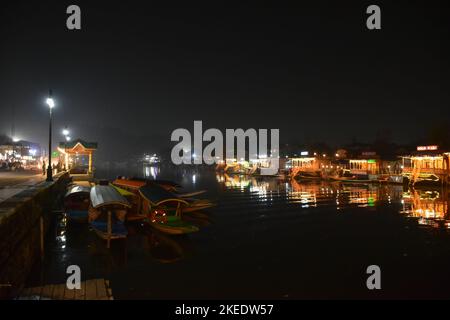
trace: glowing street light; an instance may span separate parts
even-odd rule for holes
[[[66,126],[65,130],[64,128],[62,132],[64,136],[68,136],[70,132],[69,131],[67,128]]]
[[[55,104],[53,99],[51,97],[50,95],[50,97],[46,99],[46,102],[50,109],[54,108]],[[50,90],[50,94],[51,96],[51,92]]]
[[[65,137],[67,142],[69,142],[71,139],[71,137],[69,136],[67,136]]]

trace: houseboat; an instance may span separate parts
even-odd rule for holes
[[[317,180],[323,178],[323,171],[330,168],[331,164],[328,160],[320,159],[316,156],[312,157],[306,156],[305,157],[289,158],[285,167],[289,169],[289,176],[296,179],[301,180]]]
[[[448,184],[450,181],[450,164],[449,160],[450,156],[450,152],[444,152],[439,150],[438,146],[419,146],[414,154],[402,157],[402,174],[410,185],[437,185]]]

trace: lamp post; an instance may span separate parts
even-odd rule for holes
[[[68,170],[68,163],[67,146],[67,141],[68,143],[71,139],[70,135],[69,137],[70,132],[66,126],[63,130],[62,132],[65,138],[64,145],[64,170]]]
[[[49,90],[49,96],[46,100],[46,102],[49,108],[49,146],[48,151],[49,149],[48,156],[47,179],[45,180],[49,182],[53,181],[52,172],[51,159],[52,151],[51,153],[52,147],[52,110],[55,104],[54,105],[54,101],[52,98],[52,92],[53,91]]]

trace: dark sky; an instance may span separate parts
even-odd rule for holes
[[[397,142],[410,142],[425,136],[428,129],[435,124],[450,119],[449,65],[450,13],[444,1],[308,1],[304,4],[257,2],[245,7],[239,2],[206,2],[184,1],[183,7],[174,2],[130,1],[54,1],[17,1],[1,4],[0,21],[0,128],[9,135],[11,124],[11,114],[14,107],[16,136],[45,144],[47,137],[47,109],[44,103],[49,88],[53,89],[57,106],[55,110],[55,139],[61,138],[60,130],[67,124],[74,136],[97,141],[110,152],[115,146],[126,152],[170,144],[170,132],[179,127],[192,128],[194,120],[203,120],[205,127],[232,128],[279,128],[282,142],[324,141],[333,144],[348,143],[353,137],[370,141],[381,131],[389,131]],[[66,30],[66,7],[71,4],[80,5],[82,12],[82,31]],[[382,9],[382,30],[370,31],[366,28],[366,7],[377,3]]]

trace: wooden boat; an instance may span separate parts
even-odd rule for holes
[[[130,188],[137,189],[143,186],[148,184],[152,184],[157,185],[169,191],[173,192],[177,192],[182,186],[174,182],[166,180],[153,180],[135,177],[128,179],[122,177],[118,177],[113,183],[113,184],[123,188]]]
[[[67,218],[71,221],[82,222],[88,222],[88,211],[90,203],[90,187],[76,185],[72,185],[67,192],[64,197],[64,207]]]
[[[215,204],[209,200],[203,199],[183,198],[188,201],[188,206],[182,208],[182,213],[186,213],[207,209],[215,206]]]
[[[148,221],[151,226],[162,232],[172,234],[183,234],[195,232],[199,230],[195,225],[181,219],[182,208],[190,204],[184,199],[180,198],[163,188],[156,185],[147,185],[140,188],[139,192],[146,203],[145,204],[149,212],[149,217]]]
[[[319,171],[315,172],[309,171],[299,171],[295,177],[296,180],[318,180],[322,179],[321,172]]]
[[[126,217],[127,222],[128,221],[136,221],[145,220],[148,216],[147,214],[143,213],[142,212],[142,202],[141,197],[137,192],[132,192],[127,190],[111,184],[111,186],[115,188],[130,204],[130,208]]]
[[[159,218],[159,217],[150,222],[150,225],[156,229],[162,232],[175,235],[180,234],[186,234],[199,231],[198,227],[188,222],[181,219],[181,217],[175,216],[164,216],[166,217]]]
[[[187,204],[181,208],[182,212],[189,212],[207,209],[213,207],[215,204],[208,200],[204,199],[196,199],[191,197],[207,192],[205,190],[182,193],[178,191],[171,191],[180,188],[178,184],[162,180],[131,179],[124,179],[120,178],[112,182],[113,185],[132,203],[132,209],[130,212],[129,220],[134,220],[145,219],[147,213],[142,213],[142,205],[138,199],[125,194],[127,192],[133,193],[140,198],[139,188],[149,185],[155,187],[155,190],[161,188],[170,193],[173,198],[182,198],[186,200]],[[160,183],[164,183],[163,187]],[[170,185],[173,187],[168,187]]]
[[[349,169],[344,169],[340,175],[333,176],[329,176],[327,179],[331,181],[336,181],[346,183],[365,183],[378,182],[375,180],[371,180],[367,178],[362,178],[364,177],[360,175],[352,174]]]
[[[204,190],[191,192],[189,193],[180,193],[179,189],[183,188],[179,184],[166,180],[153,180],[138,178],[132,178],[128,179],[121,177],[112,182],[112,184],[123,189],[134,192],[137,192],[139,188],[148,185],[155,185],[161,187],[167,191],[172,192],[181,197],[190,197],[207,192]]]
[[[126,238],[127,234],[127,230],[124,224],[125,217],[130,206],[129,202],[113,187],[109,185],[97,185],[91,188],[90,195],[91,205],[89,209],[89,222],[96,233],[103,239],[107,239],[107,247],[110,248],[110,240],[122,238]]]

